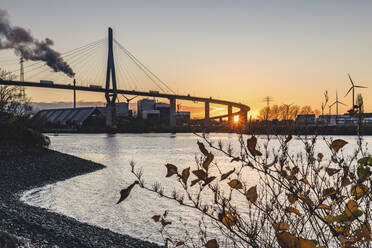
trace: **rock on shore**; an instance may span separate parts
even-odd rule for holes
[[[69,155],[46,149],[35,149],[27,147],[22,147],[6,144],[0,144],[0,246],[4,245],[6,240],[15,239],[21,247],[82,247],[126,247],[130,248],[153,247],[160,247],[156,244],[136,239],[126,235],[122,235],[105,229],[79,222],[74,219],[60,214],[49,212],[45,209],[35,207],[22,203],[19,199],[19,193],[26,190],[69,178],[104,168],[105,166]]]

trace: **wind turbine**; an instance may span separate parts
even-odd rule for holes
[[[341,104],[345,106],[347,105],[339,101],[338,100],[338,95],[336,90],[336,101],[332,104],[329,106],[332,107],[335,103],[336,105],[336,114],[338,117],[338,104]]]
[[[354,110],[354,89],[357,88],[368,88],[364,86],[362,86],[354,85],[353,80],[352,81],[351,77],[349,73],[348,76],[352,85],[348,91],[347,92],[345,96],[345,98],[352,89],[352,110]]]
[[[126,100],[128,104],[128,107],[130,102],[130,101],[136,98],[137,97],[139,96],[135,96],[131,98],[126,97],[123,93],[122,95]]]

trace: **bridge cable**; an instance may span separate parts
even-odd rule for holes
[[[89,58],[95,57],[97,53],[96,52],[105,44],[103,43],[98,46],[97,46],[93,49],[90,50],[82,56],[78,58],[72,62],[70,62],[72,66],[74,66],[75,69],[76,67],[77,75],[84,75],[83,71],[84,72],[89,71],[89,75],[91,75],[92,70],[96,68],[92,68],[92,66],[89,66],[91,61],[96,61]],[[80,66],[80,65],[84,66],[81,68]],[[79,67],[80,69],[78,70],[77,68]],[[88,79],[88,77],[84,78],[87,79]]]
[[[148,68],[140,61],[131,53],[123,46],[116,40],[115,39],[115,43],[123,50],[123,52],[127,54],[128,57],[132,59],[132,61],[136,63],[140,68],[142,70],[145,72],[146,71],[152,75],[154,77],[170,91],[174,94],[176,93],[164,82]],[[147,73],[146,74],[147,76]]]
[[[125,65],[123,69],[122,64],[123,63],[119,63],[122,61],[120,57],[121,55],[122,54],[118,52],[118,48],[119,47],[115,46],[115,55],[116,55],[120,56],[115,58],[119,58],[115,60],[116,62],[116,68],[118,68],[120,75],[122,78],[124,84],[127,85],[128,90],[129,89],[134,89],[134,87],[132,86],[136,84],[132,84],[132,80],[129,79],[126,72],[125,67]],[[125,87],[127,86],[123,86]],[[120,81],[121,83],[121,80]],[[125,83],[126,82],[128,83]]]
[[[149,72],[139,63],[138,62],[135,57],[130,54],[127,50],[116,41],[115,41],[116,43],[119,47],[137,66],[156,86],[162,91],[165,92],[163,88],[154,80]]]
[[[137,78],[134,73],[133,74],[131,70],[126,70],[125,68],[129,68],[129,65],[126,64],[125,61],[124,59],[123,62],[126,65],[122,66],[124,67],[124,73],[125,71],[126,73],[135,86],[136,89],[138,89],[138,88],[143,91],[145,91],[144,88],[143,88],[141,83]],[[123,53],[119,53],[119,57],[120,55],[125,56],[125,58],[129,57],[127,55]]]

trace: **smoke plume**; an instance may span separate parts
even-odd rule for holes
[[[75,74],[72,69],[63,59],[59,53],[50,47],[55,43],[47,37],[45,40],[41,40],[36,39],[32,36],[30,32],[21,27],[11,26],[9,19],[8,14],[6,10],[0,9],[0,49],[14,49],[16,54],[23,57],[26,60],[39,61],[43,61],[56,72],[62,72],[66,74],[70,77],[73,77]]]

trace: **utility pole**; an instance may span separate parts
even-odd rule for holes
[[[76,81],[74,77],[73,84],[73,93],[74,101],[73,108],[76,109]]]
[[[270,103],[272,100],[273,102],[273,98],[269,96],[267,96],[262,100],[265,101],[266,101],[267,105],[268,108]]]

